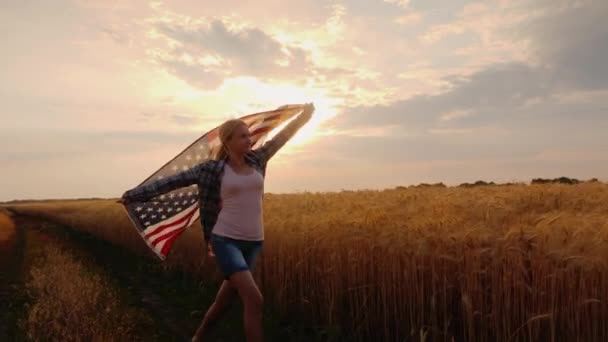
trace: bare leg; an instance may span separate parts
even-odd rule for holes
[[[218,292],[214,301],[208,309],[192,340],[194,342],[199,341],[209,329],[212,325],[229,306],[233,299],[237,293],[227,280],[224,280]]]
[[[232,287],[236,289],[244,305],[244,326],[247,339],[247,342],[259,342],[263,341],[262,316],[263,297],[255,282],[250,270],[234,272],[230,277],[230,283]]]

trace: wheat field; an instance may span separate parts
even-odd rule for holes
[[[355,340],[500,341],[608,341],[608,185],[600,182],[573,184],[522,184],[469,187],[418,187],[325,193],[266,194],[264,204],[265,245],[254,272],[266,299],[278,304],[284,313],[297,313],[303,322],[335,325],[352,335]],[[114,199],[55,201],[11,205],[19,213],[42,217],[89,233],[139,253],[152,255],[121,207]],[[214,261],[207,257],[198,221],[178,238],[165,264],[167,268],[179,268],[209,280],[217,271]]]

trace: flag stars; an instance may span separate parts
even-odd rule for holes
[[[138,213],[139,212],[144,209],[140,206],[135,209]]]
[[[161,218],[164,219],[167,217],[164,215],[162,215]]]
[[[163,212],[165,210],[162,208],[160,208],[156,211],[159,213]]]
[[[153,210],[153,208],[152,207],[148,207],[147,210],[148,212],[152,212]]]
[[[143,214],[139,216],[141,217],[139,218],[143,219],[147,217],[147,215],[145,214]]]

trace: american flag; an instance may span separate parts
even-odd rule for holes
[[[173,243],[181,233],[199,218],[199,201],[197,184],[180,188],[153,198],[145,202],[130,202],[125,205],[128,215],[141,236],[149,247],[161,260],[165,260]],[[143,181],[138,187],[191,168],[213,157],[221,145],[219,137],[219,125],[203,135],[191,144],[180,153]],[[240,117],[248,126],[252,140],[252,149],[260,147],[272,130],[302,111],[304,105],[284,105],[275,110],[256,113]]]

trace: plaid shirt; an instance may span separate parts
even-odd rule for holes
[[[220,192],[222,176],[227,157],[221,160],[209,159],[189,169],[177,173],[173,175],[139,187],[126,191],[122,198],[143,202],[170,191],[193,184],[198,184],[200,218],[205,241],[209,241],[211,233],[222,206]],[[244,157],[246,163],[260,172],[265,178],[267,162],[311,117],[301,114],[288,124],[271,139],[265,142],[261,147],[247,152]]]

